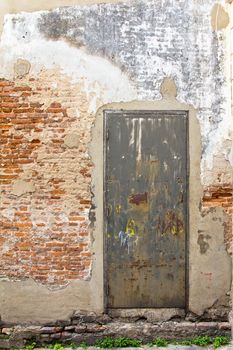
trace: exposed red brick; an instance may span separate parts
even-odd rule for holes
[[[11,210],[14,215],[0,222],[0,274],[13,279],[32,278],[40,283],[64,285],[75,279],[85,279],[89,277],[92,259],[92,255],[90,251],[90,238],[88,214],[86,208],[91,206],[91,194],[87,192],[87,178],[89,182],[92,165],[88,160],[82,160],[83,165],[80,171],[85,187],[84,193],[77,200],[79,211],[72,211],[72,206],[65,220],[62,205],[66,191],[63,187],[67,180],[59,175],[59,166],[57,162],[58,155],[65,155],[66,149],[63,145],[66,128],[70,127],[73,118],[56,98],[54,93],[54,101],[45,107],[40,95],[45,94],[51,89],[40,85],[35,78],[29,79],[31,86],[17,86],[12,82],[0,79],[0,131],[1,135],[0,142],[1,166],[0,180],[1,188],[4,194],[1,210]],[[25,197],[15,198],[12,194],[12,187],[14,183],[29,166],[36,190]],[[43,145],[46,149],[45,154],[50,155],[50,161],[38,159],[38,152]],[[46,129],[52,137],[47,141],[45,146],[43,140],[43,133]],[[78,151],[76,163],[81,160],[82,154]],[[46,180],[46,176],[50,176],[50,171],[54,173],[54,177]],[[42,170],[38,172],[38,163]],[[36,132],[36,138],[31,136]],[[37,212],[33,217],[33,211]],[[1,249],[4,244],[5,249]]]

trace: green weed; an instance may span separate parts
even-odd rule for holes
[[[165,347],[167,347],[169,343],[168,341],[162,338],[157,338],[155,339],[148,344],[150,346]]]
[[[214,348],[217,348],[221,346],[229,344],[230,340],[228,337],[222,336],[218,336],[214,338],[213,343]]]
[[[114,347],[114,340],[111,338],[107,337],[101,340],[97,340],[95,344],[97,347],[104,348],[110,348]]]
[[[33,350],[36,346],[37,345],[36,342],[32,342],[32,343],[26,345],[25,350]]]
[[[159,337],[147,344],[149,346],[166,347],[170,344],[179,345],[184,345],[188,346],[195,345],[203,347],[207,346],[212,344],[214,348],[218,348],[221,346],[229,344],[230,340],[227,336],[218,336],[214,338],[207,336],[200,336],[189,340],[175,341],[169,341],[165,339]],[[106,349],[116,348],[135,347],[139,347],[142,345],[142,341],[135,339],[131,339],[122,337],[116,338],[106,337],[95,342],[95,346]],[[88,349],[88,344],[84,341],[77,345],[73,342],[66,346],[74,349],[78,346],[84,349]],[[54,343],[52,344],[48,344],[47,347],[52,350],[64,350],[64,346],[59,343]],[[34,350],[36,347],[36,342],[33,342],[26,345],[25,350]]]
[[[77,346],[82,348],[85,349],[88,347],[88,344],[85,342],[82,342]]]
[[[190,340],[176,341],[171,342],[172,344],[177,345],[189,345],[187,346],[195,345],[203,347],[207,346],[212,344],[214,348],[217,348],[223,345],[225,345],[229,344],[230,340],[228,337],[222,336],[218,336],[214,338],[210,338],[209,336],[200,336]]]
[[[229,344],[230,340],[228,337],[222,336],[218,336],[214,338],[212,338],[208,336],[200,336],[189,340],[173,341],[168,341],[164,339],[160,338],[157,338],[148,344],[146,345],[150,346],[165,347],[170,344],[176,345],[187,346],[197,345],[198,346],[204,347],[212,344],[214,348],[217,348],[221,346]]]
[[[206,346],[212,343],[212,341],[210,337],[208,336],[201,336],[197,337],[191,340],[193,345],[202,346]]]
[[[142,342],[140,340],[134,339],[122,338],[118,338],[116,339],[115,340],[115,347],[137,347],[141,346]]]
[[[135,339],[122,338],[124,337],[114,339],[109,337],[107,337],[102,340],[98,340],[95,345],[98,347],[102,348],[106,348],[123,347],[138,347],[143,343],[139,340]]]
[[[174,345],[177,345],[190,346],[192,345],[192,340],[184,340],[180,341],[171,341],[170,343]]]
[[[59,344],[60,343],[55,343],[53,346],[53,350],[63,350],[64,349],[63,345]]]

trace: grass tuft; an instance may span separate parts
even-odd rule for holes
[[[102,348],[106,348],[123,347],[140,347],[142,343],[140,340],[134,339],[124,338],[122,337],[114,339],[110,337],[107,337],[102,340],[98,340],[95,345],[98,347]]]

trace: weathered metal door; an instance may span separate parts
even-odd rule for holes
[[[172,307],[185,308],[185,303],[187,212],[187,112],[181,111],[105,111],[105,225],[105,270],[106,308],[168,308]]]

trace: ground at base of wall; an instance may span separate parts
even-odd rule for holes
[[[77,346],[82,343],[89,345],[96,344],[97,341],[102,340],[107,337],[112,338],[127,338],[139,340],[145,345],[157,338],[163,338],[169,340],[181,340],[192,339],[199,336],[204,336],[215,337],[220,336],[231,337],[231,327],[229,322],[180,322],[170,321],[153,324],[145,321],[129,322],[112,321],[102,320],[106,323],[96,322],[89,322],[78,319],[73,319],[71,324],[67,322],[62,324],[41,326],[32,325],[28,326],[14,326],[6,325],[0,328],[0,349],[23,348],[29,343],[34,341],[38,344],[49,344],[54,343],[73,344]]]
[[[207,347],[200,346],[190,345],[192,346],[178,345],[169,345],[166,347],[150,347],[146,346],[138,348],[125,348],[125,350],[159,350],[157,349],[166,350],[211,350],[216,349],[212,346],[205,346]],[[223,346],[218,348],[218,350],[232,350],[233,348],[233,344],[228,344],[230,345]],[[89,347],[84,350],[100,350],[100,348],[94,347]],[[70,350],[70,348],[64,347],[62,348],[58,348],[58,350]],[[37,348],[34,350],[48,350],[48,347],[44,348]],[[77,347],[78,348],[73,348],[73,350],[83,350],[83,348]],[[114,348],[114,350],[119,350],[122,348]]]

